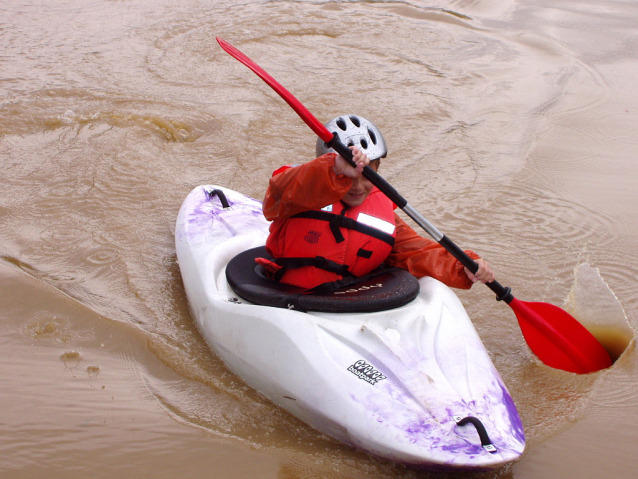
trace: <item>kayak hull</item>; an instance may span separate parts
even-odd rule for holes
[[[431,469],[459,469],[482,470],[500,467],[519,458],[525,447],[523,427],[512,398],[491,361],[460,301],[450,289],[432,278],[419,279],[420,292],[414,300],[400,307],[384,311],[345,314],[301,311],[253,304],[238,296],[227,284],[225,268],[231,259],[245,250],[264,245],[270,224],[263,217],[261,203],[231,190],[217,186],[206,185],[195,188],[185,200],[178,216],[176,228],[176,247],[179,264],[192,315],[204,339],[229,368],[250,386],[312,427],[341,441],[386,459]],[[223,191],[230,205],[225,209],[219,198],[209,193],[215,189]]]

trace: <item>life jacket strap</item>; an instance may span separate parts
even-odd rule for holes
[[[387,271],[389,271],[396,268],[383,264],[373,271],[365,275],[356,277],[356,276],[343,277],[341,279],[330,282],[323,283],[315,287],[308,290],[303,294],[322,293],[331,292],[356,284],[364,283],[368,280],[377,276]]]
[[[393,236],[378,229],[359,222],[349,217],[323,211],[311,210],[296,214],[291,218],[305,218],[328,221],[332,232],[336,242],[339,243],[345,240],[340,230],[341,227],[357,231],[385,242],[391,246],[394,246],[395,239]]]
[[[354,277],[346,265],[338,263],[321,256],[314,257],[277,258],[272,261],[282,267],[274,274],[273,279],[279,281],[286,271],[290,269],[294,269],[311,266],[314,267],[331,272],[344,277]]]

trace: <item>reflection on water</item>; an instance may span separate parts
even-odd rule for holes
[[[576,433],[587,430],[604,437],[609,425],[636,419],[635,325],[638,230],[633,215],[636,202],[636,95],[631,80],[638,71],[634,45],[637,7],[630,2],[508,2],[452,0],[436,6],[419,2],[185,2],[49,2],[35,7],[9,0],[3,6],[0,119],[0,262],[2,343],[6,358],[0,407],[10,413],[2,426],[2,477],[38,477],[50,461],[49,477],[110,477],[133,466],[155,477],[173,477],[188,467],[195,477],[259,477],[423,478],[431,475],[376,459],[320,435],[250,390],[212,354],[193,326],[175,260],[172,228],[181,202],[196,184],[218,183],[260,199],[272,171],[283,164],[307,161],[314,150],[314,136],[278,96],[216,45],[215,36],[225,38],[261,64],[323,121],[351,110],[374,120],[383,131],[391,151],[380,172],[421,212],[460,245],[474,249],[492,262],[502,283],[511,286],[520,299],[562,304],[593,331],[618,360],[610,370],[580,377],[541,365],[528,349],[512,313],[481,286],[459,294],[520,409],[530,446],[520,463],[480,477],[553,478],[595,474],[621,478],[631,464],[631,439],[607,437],[598,454],[575,454],[587,449]]]

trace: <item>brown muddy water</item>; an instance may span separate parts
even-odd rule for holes
[[[638,118],[638,3],[618,0],[517,1],[260,1],[74,0],[46,1],[5,0],[0,7],[0,290],[0,475],[4,478],[410,478],[452,477],[509,478],[635,478],[638,411],[638,373],[633,338],[638,322],[638,143],[635,126]],[[280,165],[312,159],[314,135],[267,85],[216,46],[216,35],[228,40],[262,65],[324,122],[343,112],[356,112],[374,121],[384,133],[391,151],[380,172],[423,214],[460,245],[474,249],[492,262],[501,283],[511,286],[519,299],[557,303],[591,326],[619,359],[611,369],[582,377],[540,365],[525,345],[513,313],[481,285],[459,294],[519,408],[529,441],[526,453],[517,463],[487,474],[435,474],[397,465],[335,443],[271,404],[222,366],[193,327],[175,258],[174,223],[182,201],[197,184],[217,183],[261,199],[270,173]]]

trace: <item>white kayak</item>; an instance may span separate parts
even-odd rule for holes
[[[416,280],[404,270],[385,272],[366,281],[322,294],[308,294],[262,277],[252,258],[263,255],[269,224],[262,215],[261,203],[229,189],[211,185],[195,187],[183,203],[176,224],[176,252],[185,288],[195,323],[208,344],[232,371],[273,402],[316,429],[343,442],[390,460],[432,469],[493,469],[518,459],[524,451],[525,441],[522,424],[514,402],[497,372],[459,299],[449,288],[431,277]]]

